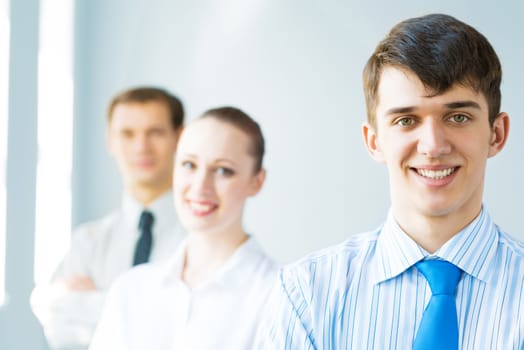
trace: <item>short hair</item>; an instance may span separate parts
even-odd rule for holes
[[[451,16],[443,14],[432,14],[424,16],[408,19],[397,24],[379,44],[367,62],[363,72],[363,81],[367,110],[368,122],[376,128],[376,108],[378,104],[378,87],[384,67],[390,66],[411,71],[417,76],[427,89],[436,95],[442,94],[451,88],[455,84],[461,84],[483,94],[487,100],[489,112],[489,122],[491,127],[500,110],[501,96],[500,87],[502,72],[500,61],[495,51],[487,39],[473,27]]]
[[[251,144],[247,152],[255,159],[255,173],[258,173],[262,168],[263,159],[265,151],[265,141],[259,124],[243,111],[234,107],[227,106],[223,107],[215,108],[208,110],[201,115],[199,119],[212,118],[231,125],[245,133],[249,138]]]
[[[178,130],[184,124],[184,109],[180,100],[175,96],[169,92],[167,90],[155,87],[135,87],[122,91],[113,97],[109,105],[107,113],[107,118],[108,122],[111,122],[113,113],[117,105],[129,103],[141,103],[156,102],[163,103],[169,109],[172,125],[175,130]]]

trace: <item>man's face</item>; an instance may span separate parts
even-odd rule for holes
[[[110,152],[117,162],[125,183],[132,188],[140,187],[147,188],[156,188],[169,186],[172,180],[173,158],[176,146],[177,134],[173,127],[167,106],[161,102],[152,101],[144,103],[125,103],[117,105],[114,109],[108,132],[108,142]]]
[[[440,218],[453,216],[457,218],[472,219],[479,212],[482,200],[484,177],[487,158],[496,154],[503,148],[507,135],[509,122],[506,113],[500,113],[491,129],[489,124],[487,101],[483,95],[467,87],[455,85],[443,94],[434,96],[424,86],[415,74],[409,71],[387,66],[382,73],[378,91],[379,99],[376,112],[376,129],[366,124],[363,130],[368,150],[375,159],[386,164],[388,168],[392,206],[398,221],[403,221]]]

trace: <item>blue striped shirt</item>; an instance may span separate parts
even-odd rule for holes
[[[390,212],[384,225],[375,231],[353,236],[340,245],[320,251],[282,269],[278,285],[274,288],[269,309],[260,329],[257,349],[403,349],[411,349],[422,315],[432,293],[425,278],[413,265],[430,255],[401,230]],[[524,244],[508,236],[493,223],[484,208],[475,220],[451,239],[432,256],[452,262],[464,271],[458,285],[456,298],[459,329],[460,349],[524,349]]]

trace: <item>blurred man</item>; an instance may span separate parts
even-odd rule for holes
[[[50,283],[37,286],[33,292],[31,302],[35,314],[42,324],[51,349],[69,350],[87,349],[100,314],[106,291],[116,277],[133,266],[142,263],[163,259],[172,253],[184,234],[177,220],[172,198],[173,159],[178,137],[182,129],[184,118],[183,106],[177,98],[165,90],[147,87],[140,87],[125,91],[114,97],[108,108],[107,121],[108,150],[117,163],[124,185],[122,205],[119,209],[98,220],[81,225],[73,234],[71,248],[55,272]]]

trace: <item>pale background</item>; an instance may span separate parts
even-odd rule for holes
[[[268,178],[262,193],[250,202],[246,215],[246,226],[264,245],[270,253],[284,263],[311,251],[341,241],[351,234],[376,227],[384,218],[389,205],[386,169],[370,160],[362,142],[361,125],[366,116],[361,83],[361,70],[378,42],[397,21],[435,11],[451,14],[473,25],[488,37],[500,56],[504,69],[502,106],[512,117],[510,139],[504,152],[490,161],[486,186],[486,204],[496,221],[508,231],[524,239],[524,224],[519,216],[522,211],[515,198],[524,198],[524,183],[517,178],[523,169],[520,154],[524,148],[524,125],[521,116],[524,41],[523,6],[513,1],[499,2],[495,8],[492,1],[416,1],[281,1],[239,0],[186,2],[166,0],[139,1],[112,1],[98,0],[78,4],[75,125],[73,223],[97,217],[119,203],[121,186],[115,168],[105,149],[104,132],[104,115],[107,102],[116,91],[131,85],[154,84],[169,88],[182,98],[191,119],[208,108],[228,104],[242,108],[260,123],[266,136]]]
[[[361,125],[366,116],[361,84],[361,70],[377,43],[395,23],[406,18],[436,12],[451,14],[479,29],[493,44],[502,62],[504,74],[502,107],[512,117],[510,137],[505,150],[488,163],[485,196],[486,205],[496,222],[514,236],[524,239],[524,223],[521,219],[524,184],[519,175],[524,169],[520,156],[524,147],[524,123],[521,115],[524,45],[523,5],[516,1],[463,0],[417,1],[206,0],[183,1],[167,0],[76,0],[74,29],[74,121],[72,195],[72,225],[98,217],[120,204],[121,186],[116,169],[105,148],[105,109],[112,95],[120,90],[135,85],[158,85],[171,90],[183,100],[190,120],[212,106],[232,105],[242,108],[262,125],[267,145],[266,167],[269,173],[263,191],[249,203],[245,219],[246,227],[280,263],[289,262],[315,250],[340,242],[352,234],[377,227],[385,217],[389,204],[386,168],[370,160],[362,142]],[[40,331],[28,312],[26,300],[31,287],[29,282],[16,287],[12,295],[21,295],[19,304],[0,310],[0,349],[43,348]],[[7,235],[27,222],[28,209],[8,211],[13,219]],[[24,0],[29,11],[37,7],[37,0]],[[22,248],[26,242],[11,233],[11,239]],[[23,178],[12,182],[24,191]],[[25,91],[20,87],[20,94],[13,97],[22,100]],[[28,16],[20,16],[19,21],[26,21]],[[27,132],[36,133],[30,126]]]

